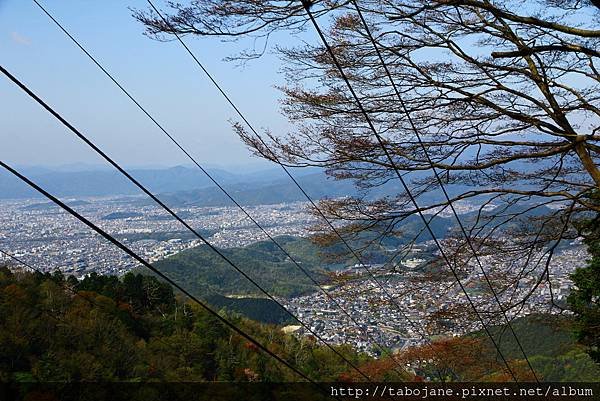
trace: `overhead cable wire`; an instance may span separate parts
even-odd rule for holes
[[[331,300],[342,313],[361,331],[360,324],[330,293],[326,291],[304,267],[263,227],[204,167],[187,151],[163,125],[157,121],[155,117],[115,78],[56,18],[44,7],[36,0],[32,0],[84,54],[132,101],[159,129],[162,133],[168,137],[202,173],[206,175],[229,200],[239,209],[243,212],[250,221],[275,245],[327,298]],[[366,332],[367,337],[382,350],[386,348],[376,340],[370,333]],[[398,364],[398,367],[403,367]]]
[[[385,145],[384,141],[377,130],[349,80],[314,16],[311,10],[312,2],[307,0],[300,0],[307,14],[332,60],[339,72],[341,77],[346,84],[359,109],[364,116],[371,131],[373,131],[378,143],[394,170],[403,188],[420,217],[441,254],[470,305],[501,358],[508,371],[515,382],[519,382],[514,372],[490,331],[463,284],[440,243],[420,209],[416,200]]]
[[[147,0],[148,4],[167,26],[171,28],[171,32],[194,61],[216,88],[223,96],[233,109],[264,147],[269,150],[270,156],[275,163],[279,165],[294,184],[308,201],[312,207],[332,231],[340,240],[344,247],[348,249],[352,255],[358,262],[361,268],[366,271],[369,276],[401,314],[404,320],[408,322],[415,331],[425,340],[425,336],[422,331],[408,316],[394,298],[375,276],[363,261],[362,259],[324,213],[316,204],[285,165],[273,151],[254,127],[237,106],[212,75],[199,60],[168,21],[158,9],[151,0]]]
[[[116,169],[143,192],[199,239],[233,268],[271,300],[278,305],[289,315],[320,341],[328,348],[343,360],[352,368],[368,380],[369,377],[338,351],[301,320],[292,312],[286,308],[266,290],[239,267],[221,251],[213,245],[202,235],[178,215],[155,195],[125,170],[96,145],[33,92],[2,66],[0,66],[0,71],[14,83],[45,109]]]
[[[404,101],[381,52],[365,18],[358,4],[358,0],[351,0],[355,7],[366,33],[376,52],[379,60],[391,84],[403,111],[406,116],[412,131],[413,131],[422,150],[428,164],[430,165],[451,210],[482,273],[486,282],[493,294],[495,300],[510,330],[536,381],[539,382],[537,375],[510,321],[496,291],[492,285],[488,275],[483,266],[472,242],[460,218],[437,170],[424,143],[417,127]]]

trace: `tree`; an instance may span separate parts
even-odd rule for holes
[[[494,349],[482,338],[472,338],[465,336],[435,341],[428,345],[412,347],[400,352],[397,359],[411,370],[417,377],[448,381],[460,381],[464,382],[475,381],[483,382],[488,381],[511,381],[511,376],[496,354]],[[519,380],[528,381],[533,381],[533,377],[523,361],[509,359],[508,362],[513,372]]]
[[[576,317],[576,333],[578,340],[588,348],[588,353],[596,362],[600,364],[600,213],[592,219],[586,220],[580,225],[591,257],[588,261],[587,266],[577,268],[571,276],[574,286],[568,298],[569,307]],[[600,194],[596,193],[595,198],[596,202],[600,201]]]
[[[332,178],[354,180],[361,192],[358,196],[320,201],[321,208],[333,222],[346,224],[342,232],[350,238],[377,226],[380,237],[402,234],[402,225],[419,210],[433,218],[448,209],[449,201],[441,195],[439,179],[446,185],[451,202],[471,212],[464,216],[468,237],[495,275],[496,290],[503,298],[505,309],[519,311],[542,285],[550,285],[550,262],[561,241],[576,236],[571,223],[577,214],[600,210],[600,205],[588,202],[586,195],[600,188],[600,131],[600,74],[598,70],[600,35],[598,2],[555,0],[494,1],[486,0],[359,0],[325,0],[311,2],[311,10],[321,23],[329,16],[326,32],[333,50],[391,156],[391,164],[346,87],[330,55],[321,44],[275,45],[284,62],[287,85],[280,87],[284,95],[283,111],[295,125],[290,134],[265,133],[261,139],[236,122],[233,128],[258,156],[294,167],[322,166]],[[191,1],[171,4],[165,20],[150,11],[136,10],[133,15],[145,25],[148,35],[162,40],[175,33],[186,35],[217,36],[229,41],[250,36],[265,43],[234,58],[246,60],[261,56],[274,32],[301,33],[311,25],[301,2],[238,0]],[[467,277],[477,266],[461,232],[453,231],[444,242],[458,271]],[[386,73],[369,36],[354,7],[358,4],[390,73]],[[395,169],[405,176],[420,206],[415,208],[399,184]],[[328,245],[338,239],[324,225],[320,241]],[[491,304],[489,290],[482,305]]]

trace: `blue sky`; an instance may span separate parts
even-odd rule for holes
[[[202,162],[208,165],[241,165],[259,163],[232,132],[228,120],[237,117],[177,42],[156,42],[142,35],[143,27],[131,17],[130,7],[144,8],[147,3],[142,0],[109,0],[101,1],[81,0],[55,1],[40,1],[154,116]],[[0,0],[0,63],[16,76],[78,128],[89,136],[118,161],[130,166],[187,164],[187,160],[160,132],[30,0]],[[100,163],[100,159],[65,128],[2,75],[0,79],[0,159],[19,165],[58,165],[84,162],[92,164]],[[256,127],[269,128],[276,132],[289,129],[287,121],[279,113],[279,92],[272,86],[282,81],[277,72],[280,65],[278,57],[271,55],[242,67],[222,60],[249,44],[222,43],[217,39],[187,37],[186,41]]]

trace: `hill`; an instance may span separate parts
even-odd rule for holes
[[[290,324],[296,322],[274,302],[268,298],[220,257],[206,246],[200,246],[179,253],[155,263],[156,267],[185,287],[193,294],[219,307],[263,323]],[[317,287],[300,270],[275,244],[269,241],[262,241],[243,247],[220,249],[220,251],[272,295],[282,297],[295,296],[316,291]],[[338,261],[326,259],[319,247],[306,238],[287,236],[275,238],[298,263],[319,283],[326,283],[328,279],[327,271],[356,263],[349,257]],[[368,257],[369,262],[377,263],[390,256],[381,245],[373,245]],[[332,252],[339,252],[340,245],[332,247]],[[399,241],[386,244],[398,246]]]
[[[3,382],[31,384],[35,382],[158,382],[247,381],[281,382],[300,380],[293,373],[259,351],[254,344],[232,332],[213,316],[197,306],[177,297],[169,286],[150,276],[128,274],[121,278],[93,274],[80,281],[60,274],[14,273],[5,267],[0,267],[0,378]],[[571,329],[569,318],[543,315],[515,319],[515,328],[541,378],[546,381],[598,381],[600,374],[598,366],[587,360],[570,336]],[[284,334],[281,327],[261,324],[222,311],[221,314],[316,381],[352,381],[356,373],[331,350],[309,338],[299,338]],[[510,381],[510,377],[501,376],[502,366],[480,332],[454,339],[437,341],[430,344],[437,353],[435,358],[427,359],[428,347],[409,349],[396,356],[401,360],[438,361],[450,380],[473,381],[493,378]],[[335,346],[337,350],[374,380],[383,381],[423,380],[424,375],[434,378],[427,366],[401,371],[387,359],[376,360],[345,346]],[[521,365],[519,352],[509,338],[501,340],[503,351],[513,366]],[[483,349],[469,338],[483,338]],[[494,326],[491,331],[498,337],[502,328]],[[478,370],[476,366],[483,360],[486,369]]]
[[[143,217],[143,214],[136,212],[113,212],[103,216],[101,219],[104,220],[118,220],[132,218]]]
[[[196,294],[204,294],[214,292],[223,295],[261,295],[256,288],[245,279],[220,257],[206,246],[200,246],[179,253],[156,263],[156,266],[186,285]],[[298,295],[315,290],[315,286],[277,246],[269,241],[262,241],[243,247],[222,249],[221,252],[272,294],[285,297]],[[326,279],[326,272],[357,263],[356,259],[340,241],[325,248],[320,247],[307,238],[282,236],[276,239],[292,257],[311,273],[318,282]],[[383,264],[390,261],[391,252],[406,245],[417,235],[417,243],[431,240],[430,234],[423,229],[423,224],[419,216],[412,215],[404,220],[397,235],[387,235],[383,238],[378,238],[377,227],[361,232],[356,238],[347,241],[353,249],[363,249],[361,260],[365,263],[372,264]],[[451,230],[457,229],[454,217],[437,217],[430,222],[430,227],[437,238],[445,238]],[[474,217],[472,213],[464,216],[464,221],[468,221]],[[535,213],[543,213],[540,207]],[[421,256],[428,257],[427,253]]]
[[[20,210],[35,211],[39,211],[56,210],[56,204],[52,202],[42,202],[40,203],[35,203],[21,207]],[[85,206],[91,203],[86,201],[80,200],[75,200],[73,201],[67,201],[66,204],[71,207]]]
[[[155,263],[156,267],[178,282],[183,284],[194,294],[202,295],[209,293],[216,293],[224,295],[263,295],[258,290],[227,263],[206,246],[201,246],[183,251],[175,255]],[[280,296],[293,296],[314,290],[314,285],[272,242],[257,242],[246,247],[222,249],[222,253],[272,294]],[[318,281],[325,279],[325,274],[313,256],[307,258],[306,253],[301,254],[295,253],[295,259]],[[283,237],[278,239],[286,249],[298,248],[300,243],[305,247],[311,248],[307,239],[288,237]]]
[[[187,287],[193,293],[200,296],[209,293],[215,293],[227,296],[256,296],[263,297],[263,294],[231,267],[226,261],[205,245],[201,245],[178,253],[155,263],[156,267]],[[223,254],[273,295],[287,297],[308,293],[316,290],[315,286],[285,254],[272,241],[261,241],[246,246],[220,249]],[[339,243],[323,249],[307,238],[288,236],[280,236],[275,239],[317,282],[326,282],[328,271],[355,264],[356,260],[350,255],[345,247]],[[407,243],[410,237],[397,237],[387,236],[384,242],[372,244],[364,253],[363,262],[374,264],[388,262],[390,255],[389,250]],[[450,223],[445,219],[440,219],[433,226],[440,236],[446,232]],[[372,240],[374,234],[363,232],[359,239],[349,242],[356,249],[359,242],[363,243]],[[418,225],[416,221],[407,225],[406,232],[415,235],[418,231]]]
[[[14,386],[11,391],[30,389],[36,383],[59,382],[64,385],[68,383],[153,382],[196,382],[219,381],[239,382],[254,381],[276,382],[299,381],[300,377],[260,351],[256,345],[227,328],[223,323],[198,306],[176,298],[170,286],[148,276],[129,274],[120,279],[108,276],[93,275],[81,281],[56,274],[13,273],[5,267],[0,267],[0,382],[20,384],[24,387]],[[292,362],[297,369],[317,381],[336,381],[347,371],[348,365],[330,350],[311,340],[285,335],[279,327],[259,324],[235,315],[227,315],[222,311],[222,315],[284,359]],[[345,346],[336,347],[353,364],[360,365],[372,359]],[[38,394],[27,399],[66,399],[65,398]],[[150,393],[143,396],[123,399],[154,399]],[[46,391],[61,387],[47,386]]]
[[[247,318],[261,323],[282,325],[291,324],[297,324],[297,321],[290,316],[284,309],[268,298],[235,298],[227,297],[217,294],[213,294],[205,297],[206,301],[218,309],[223,309],[230,312],[239,314]]]
[[[600,380],[600,366],[596,364],[584,350],[582,346],[577,344],[574,336],[573,321],[568,317],[545,314],[541,315],[533,315],[513,320],[512,325],[518,338],[534,368],[545,381],[557,381],[592,382]],[[513,335],[503,326],[491,327],[490,331],[497,342],[502,353],[509,359],[521,360],[525,359]],[[490,351],[494,352],[491,342],[484,332],[479,332],[474,335],[485,339]]]
[[[289,178],[279,178],[269,181],[249,183],[245,182],[226,186],[226,188],[239,203],[245,205],[253,205],[287,203],[301,201],[307,201],[305,197]],[[337,197],[357,195],[356,188],[348,181],[337,181],[327,178],[322,172],[299,176],[297,180],[312,199],[320,199],[326,197]],[[180,207],[192,205],[209,206],[217,206],[230,205],[231,201],[216,187],[208,187],[189,191],[180,191],[173,193],[165,194],[167,200],[172,204]]]

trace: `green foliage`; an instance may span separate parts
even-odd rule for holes
[[[243,277],[226,262],[206,246],[200,246],[179,253],[156,263],[156,267],[185,287],[194,295],[201,296],[214,292],[227,295],[263,295],[256,287]],[[314,285],[289,259],[286,255],[269,242],[260,242],[245,247],[224,249],[220,251],[238,266],[271,294],[281,296],[291,296],[313,291]],[[306,268],[317,281],[323,280],[325,276],[320,271],[319,266],[313,257],[306,257],[306,254],[294,254],[295,258]],[[282,240],[285,247],[296,241],[309,241],[304,239]]]
[[[538,355],[552,357],[570,352],[576,349],[582,351],[577,345],[571,331],[573,324],[572,320],[561,316],[544,314],[542,315],[530,315],[526,317],[514,319],[511,324],[517,335],[521,344],[526,351],[528,355]],[[506,325],[490,327],[490,331],[498,344],[502,352],[507,358],[514,359],[523,359],[523,355],[514,337]],[[539,340],[544,338],[544,342]],[[479,333],[481,336],[485,333]]]
[[[206,301],[211,305],[217,309],[225,309],[230,312],[238,313],[252,320],[272,324],[296,324],[296,320],[289,315],[286,310],[273,301],[267,298],[231,298],[222,296],[218,294],[214,294],[206,297]]]
[[[216,380],[239,381],[293,381],[299,379],[293,372],[281,366],[245,339],[233,333],[215,317],[199,307],[175,299],[169,286],[150,276],[128,274],[120,280],[110,276],[91,275],[80,282],[55,274],[13,273],[6,268],[0,268],[0,379],[4,381],[63,381],[67,382],[82,381],[211,381]],[[349,370],[348,366],[331,351],[308,339],[300,339],[283,334],[280,327],[264,325],[234,315],[227,318],[314,379],[336,380]],[[359,362],[371,359],[346,347],[339,348],[351,360]]]
[[[572,333],[577,324],[573,319],[562,316],[542,314],[544,315],[532,315],[516,319],[511,324],[539,377],[546,381],[598,381],[600,377],[600,369],[585,351],[585,348],[578,344]],[[489,328],[504,356],[510,360],[524,360],[524,357],[514,337],[505,325]],[[495,349],[483,331],[473,334],[485,339],[490,353],[495,353]]]
[[[205,246],[199,246],[179,253],[156,263],[156,266],[196,296],[205,297],[209,294],[257,296],[265,297],[260,291],[219,256]],[[243,247],[221,249],[222,253],[251,277],[272,295],[286,297],[299,295],[316,291],[314,283],[271,241],[262,241]],[[325,249],[313,243],[310,239],[287,236],[277,237],[278,242],[318,283],[325,283],[328,279],[326,271],[336,269],[356,263],[352,256],[345,255],[338,259],[329,259],[326,254],[345,254],[346,248],[338,243]],[[373,244],[365,254],[365,261],[372,263],[382,263],[389,259],[389,253],[386,249],[400,246],[406,241],[399,238],[391,237],[381,244]],[[358,249],[358,244],[374,240],[376,233],[362,232],[357,242],[351,241],[353,247]],[[272,313],[279,313],[272,308]]]
[[[299,380],[293,372],[280,365],[247,340],[232,332],[215,317],[199,307],[177,299],[167,285],[150,276],[130,274],[120,279],[107,276],[91,275],[80,282],[59,274],[15,273],[0,267],[0,380],[18,382],[53,381],[76,382],[131,381],[135,382],[164,381],[255,381],[278,382]],[[572,323],[569,319],[544,315],[517,319],[514,326],[535,368],[544,380],[598,380],[600,370],[570,335]],[[284,334],[279,326],[261,324],[236,315],[227,315],[228,319],[313,379],[321,381],[360,379],[336,354],[309,337],[298,338]],[[404,372],[395,372],[388,359],[376,360],[347,346],[336,347],[348,360],[381,380],[403,380],[411,377]],[[521,359],[521,354],[508,333],[500,334],[502,327],[492,329],[506,356],[512,360]]]
[[[600,364],[600,213],[578,224],[591,257],[586,266],[577,268],[571,276],[574,286],[568,298],[569,308],[574,312],[577,323],[574,331],[580,343],[586,346],[589,354],[596,362]],[[595,204],[600,204],[600,193],[597,192],[590,197]]]
[[[152,276],[147,276],[139,274],[127,273],[120,280],[115,276],[111,276],[99,275],[94,272],[87,276],[81,281],[75,285],[76,289],[82,291],[89,291],[97,293],[113,299],[121,303],[125,303],[131,306],[133,310],[139,313],[155,310],[163,312],[167,312],[173,308],[175,304],[175,297],[171,286],[168,284],[159,280]]]
[[[566,382],[597,382],[600,377],[600,369],[588,355],[580,350],[574,350],[565,354],[554,357],[536,355],[530,358],[532,364],[535,370],[543,377],[544,381],[555,382],[565,381]]]

